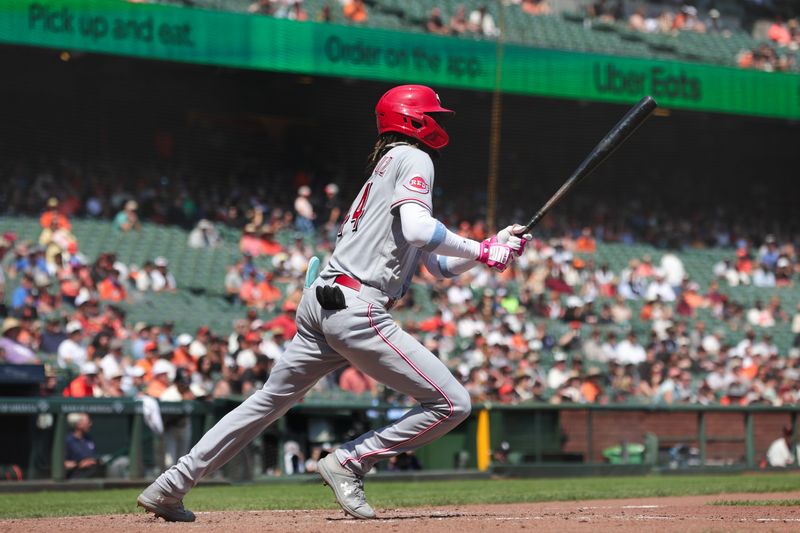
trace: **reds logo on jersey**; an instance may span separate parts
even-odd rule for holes
[[[415,176],[408,181],[404,186],[411,191],[423,194],[427,194],[429,191],[429,187],[425,179],[419,176]]]

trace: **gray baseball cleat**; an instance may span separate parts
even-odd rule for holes
[[[376,517],[375,512],[366,500],[363,485],[363,478],[340,465],[334,454],[331,453],[318,462],[318,471],[322,478],[324,483],[332,489],[336,500],[345,512],[355,518],[362,519],[371,519]]]
[[[167,521],[174,522],[195,522],[195,516],[192,512],[184,508],[182,500],[165,494],[160,487],[153,483],[144,490],[137,498],[137,506],[142,507],[148,512],[154,513],[156,517],[160,517]]]

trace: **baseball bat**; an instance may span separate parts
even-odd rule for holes
[[[605,136],[594,148],[567,180],[537,212],[521,233],[529,233],[551,209],[579,183],[594,170],[630,136],[648,117],[657,106],[656,101],[650,96],[645,96],[623,116],[623,117]]]

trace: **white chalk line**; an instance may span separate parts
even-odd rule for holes
[[[441,521],[452,519],[471,521],[500,521],[515,522],[551,519],[558,516],[547,516],[533,515],[527,516],[469,515],[454,513],[443,513],[423,516],[405,515],[384,518],[378,517],[381,522],[390,523],[404,523],[430,520]],[[609,519],[627,521],[663,521],[678,520],[678,516],[651,515],[639,514],[637,515],[618,515],[606,517],[600,516],[568,516],[569,520],[584,522]],[[742,523],[750,522],[761,523],[793,523],[800,522],[800,518],[786,518],[766,517],[762,518],[741,518],[736,521]],[[666,507],[661,505],[627,505],[623,506],[588,506],[577,508],[581,511],[600,509],[653,509]],[[285,514],[298,513],[304,513],[304,510],[276,509],[274,510],[244,510],[232,512],[251,513],[281,513]],[[369,526],[374,521],[349,519],[347,524]],[[199,516],[215,514],[220,511],[202,511],[195,513]]]
[[[623,509],[654,509],[663,507],[665,506],[659,505],[625,505],[620,507]]]

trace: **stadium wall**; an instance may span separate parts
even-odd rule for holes
[[[592,414],[592,434],[587,433],[589,411],[564,410],[560,414],[561,427],[566,437],[564,452],[584,455],[586,462],[603,462],[602,450],[625,441],[643,443],[645,433],[657,434],[660,449],[664,450],[681,442],[699,448],[699,420],[700,412],[670,411],[650,412],[646,411],[608,412],[596,412]],[[714,411],[704,413],[706,445],[706,465],[730,465],[747,463],[745,412],[725,412]],[[755,465],[764,457],[771,443],[780,436],[784,426],[792,426],[790,413],[759,413],[753,420],[754,427],[753,440]],[[592,437],[591,458],[588,441]]]
[[[792,425],[798,414],[797,409],[763,406],[749,407],[628,405],[606,406],[532,404],[515,406],[477,404],[470,418],[445,437],[416,451],[426,470],[475,469],[478,465],[478,440],[488,438],[491,450],[500,450],[502,442],[508,442],[517,459],[509,460],[509,466],[528,464],[587,466],[607,463],[603,451],[622,442],[657,446],[659,450],[650,450],[651,467],[669,467],[664,451],[677,443],[700,448],[700,463],[688,466],[758,467],[772,441],[779,437],[784,426]],[[153,448],[158,443],[145,427],[142,404],[132,399],[104,399],[38,398],[0,398],[0,418],[5,426],[19,422],[14,441],[27,443],[22,449],[9,441],[4,445],[20,451],[15,456],[3,453],[3,464],[13,461],[27,472],[26,478],[47,477],[63,479],[63,468],[51,468],[63,462],[66,413],[87,411],[93,418],[99,454],[122,453],[130,456],[130,477],[143,477],[145,463],[153,465]],[[391,405],[375,405],[358,401],[325,403],[310,401],[294,407],[285,418],[264,433],[267,438],[260,445],[262,465],[279,465],[283,441],[294,439],[304,445],[309,438],[309,421],[317,417],[344,422],[337,431],[347,432],[354,419],[372,428],[383,425]],[[202,432],[239,403],[232,399],[209,402],[161,402],[162,415],[193,417],[192,442],[197,442]],[[244,451],[225,473],[233,479],[252,479],[254,450]],[[491,423],[482,430],[477,422],[480,412],[487,409]],[[552,469],[553,476],[593,471],[585,468],[560,474]],[[492,467],[505,465],[493,460]],[[648,432],[656,436],[655,440],[647,438]],[[640,458],[631,462],[647,463]]]

